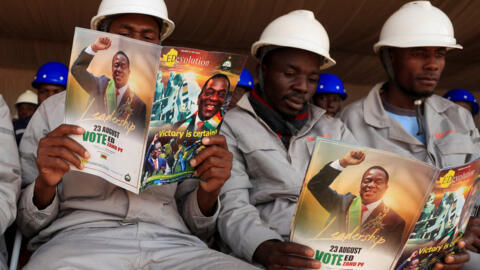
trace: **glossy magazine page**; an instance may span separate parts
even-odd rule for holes
[[[445,169],[441,171],[435,182],[435,185],[426,202],[419,218],[407,242],[404,250],[399,260],[395,270],[412,269],[416,268],[421,269],[431,269],[435,263],[442,260],[444,256],[456,251],[456,244],[462,237],[465,231],[470,216],[471,216],[480,185],[479,173],[480,165],[480,161],[477,160],[469,164],[454,168]]]
[[[247,56],[220,52],[209,52],[190,48],[172,47],[163,47],[157,76],[155,93],[150,120],[146,149],[144,155],[144,164],[141,178],[142,184],[141,190],[151,186],[177,182],[183,179],[193,177],[194,168],[190,164],[190,159],[203,149],[201,139],[206,136],[210,136],[218,134],[223,116],[226,111],[231,95],[235,88]]]
[[[315,258],[322,262],[322,269],[392,269],[397,256],[415,224],[438,171],[433,167],[418,161],[387,152],[364,147],[344,144],[340,142],[318,138],[306,176],[291,229],[291,240],[308,246],[315,250]]]
[[[145,141],[151,108],[155,89],[157,69],[161,51],[161,46],[117,35],[91,30],[76,27],[70,62],[66,101],[65,122],[83,127],[87,131],[81,136],[71,136],[86,148],[92,156],[87,160],[81,160],[86,167],[81,171],[99,176],[130,191],[137,193],[139,189]]]

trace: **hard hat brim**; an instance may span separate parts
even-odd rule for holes
[[[373,49],[377,55],[381,47],[387,47],[405,48],[420,47],[444,47],[448,50],[457,49],[462,49],[464,47],[454,41],[453,42],[449,41],[441,42],[432,42],[432,40],[423,40],[407,41],[400,39],[391,39],[387,40],[383,40],[378,42],[374,44]]]
[[[91,29],[96,30],[98,30],[98,26],[101,21],[106,18],[110,16],[120,15],[125,14],[140,14],[150,16],[162,21],[162,31],[160,35],[160,40],[162,41],[172,34],[173,30],[174,32],[175,25],[173,21],[167,18],[163,18],[159,17],[156,15],[152,14],[146,10],[145,11],[145,12],[140,11],[132,12],[133,13],[123,12],[113,13],[106,15],[97,15],[92,18],[91,23]]]
[[[277,46],[282,47],[299,49],[309,51],[324,57],[326,61],[320,65],[320,69],[323,70],[328,68],[336,64],[336,61],[330,57],[329,53],[322,51],[317,48],[310,47],[300,41],[295,43],[291,42],[288,45],[281,41],[280,42],[270,41],[258,41],[253,44],[251,49],[251,53],[255,58],[259,59],[258,51],[261,47],[270,46]]]

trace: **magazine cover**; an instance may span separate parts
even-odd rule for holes
[[[142,176],[142,190],[150,186],[172,183],[193,176],[193,169],[190,165],[190,159],[202,149],[201,140],[204,136],[216,135],[229,102],[231,94],[236,86],[242,69],[246,61],[246,56],[228,53],[212,52],[180,47],[163,47],[152,109]]]
[[[82,136],[71,136],[83,145],[92,156],[87,160],[82,160],[85,166],[83,172],[94,174],[126,189],[138,193],[143,157],[146,133],[156,82],[156,76],[161,50],[160,46],[108,33],[91,30],[76,28],[72,49],[67,90],[65,120],[66,124],[73,124],[83,127],[86,131]]]
[[[473,209],[480,184],[478,172],[480,161],[475,162],[456,168],[442,170],[436,181],[433,190],[430,194],[418,220],[407,242],[404,250],[394,270],[413,269],[431,269],[435,263],[443,259],[443,257],[455,250],[457,242],[464,234],[469,218],[472,214]]]
[[[368,148],[318,138],[306,176],[291,229],[291,241],[306,245],[315,250],[315,258],[322,262],[322,269],[391,269],[400,250],[417,220],[437,172],[435,168],[426,164],[390,153]]]

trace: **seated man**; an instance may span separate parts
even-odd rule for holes
[[[152,187],[138,195],[129,192],[98,177],[76,171],[70,172],[70,165],[83,169],[80,157],[88,158],[90,154],[79,144],[69,138],[68,134],[81,134],[85,131],[77,126],[63,124],[65,92],[47,99],[35,113],[21,143],[22,153],[37,153],[34,157],[22,156],[23,181],[25,186],[19,204],[18,224],[28,237],[33,237],[28,248],[35,250],[25,269],[229,269],[253,269],[253,266],[232,257],[210,249],[201,239],[207,239],[214,230],[219,209],[218,196],[221,187],[230,175],[232,156],[227,150],[225,138],[220,135],[204,138],[202,142],[207,147],[191,160],[191,165],[196,168],[195,175],[206,181],[190,180],[183,183]],[[92,19],[92,27],[150,42],[158,43],[172,31],[173,23],[168,18],[164,1],[128,0],[105,0],[100,5],[99,14]],[[140,162],[137,160],[127,160],[124,162]]]
[[[17,208],[17,201],[20,191],[21,178],[20,177],[20,168],[17,145],[15,140],[9,108],[0,94],[0,148],[2,152],[0,156],[0,235],[0,269],[7,269],[7,263],[8,255],[3,235],[8,227],[12,224],[15,219]]]
[[[446,54],[450,50],[463,48],[456,41],[453,30],[453,25],[445,13],[427,1],[413,1],[405,4],[387,19],[381,30],[379,41],[374,45],[374,50],[382,62],[388,81],[376,84],[366,97],[347,106],[342,112],[340,117],[353,133],[360,144],[373,148],[393,152],[425,162],[441,168],[459,166],[480,157],[480,135],[474,124],[471,114],[445,99],[433,94],[446,64]],[[472,218],[465,234],[465,241],[459,241],[458,245],[462,247],[471,243],[480,248],[480,220]],[[436,265],[437,269],[460,269],[470,256],[464,250],[458,254],[447,256],[443,262]]]
[[[347,94],[344,87],[343,83],[340,78],[333,74],[327,73],[321,73],[320,78],[316,92],[313,97],[313,104],[317,105],[326,111],[326,114],[332,117],[336,117],[341,110],[343,101],[347,98]]]
[[[259,85],[249,95],[244,95],[234,108],[226,114],[220,132],[226,136],[229,150],[234,154],[233,167],[231,177],[222,189],[221,200],[222,206],[218,223],[220,235],[236,256],[259,263],[268,268],[279,267],[320,268],[320,262],[311,258],[314,254],[313,250],[300,244],[283,242],[289,238],[290,226],[315,141],[315,137],[321,136],[355,143],[353,136],[338,119],[325,116],[325,111],[309,103],[317,85],[321,69],[335,64],[328,54],[329,46],[327,34],[312,12],[304,10],[297,10],[278,18],[268,25],[261,37],[252,47],[252,55],[260,60]]]

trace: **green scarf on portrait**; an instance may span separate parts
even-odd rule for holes
[[[106,103],[107,111],[108,114],[112,113],[116,108],[117,106],[116,101],[117,91],[115,85],[115,83],[113,79],[111,79],[108,83],[106,88],[105,95],[105,99]]]

